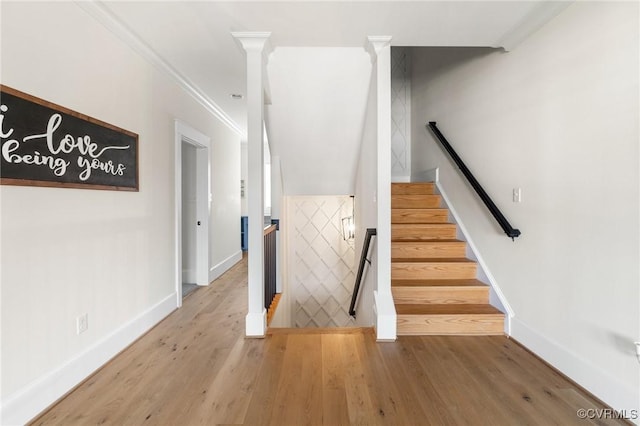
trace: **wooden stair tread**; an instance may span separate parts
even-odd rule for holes
[[[475,264],[476,262],[470,259],[466,258],[392,258],[392,263],[453,263],[468,263]]]
[[[396,223],[392,224],[392,227],[399,228],[414,228],[421,229],[436,228],[445,227],[449,228],[452,227],[456,228],[456,224],[448,222],[442,223],[424,223],[426,224],[418,223]]]
[[[500,316],[504,315],[503,313],[494,307],[488,304],[397,304],[395,306],[397,315],[500,315]]]
[[[334,327],[312,328],[287,328],[269,327],[266,333],[267,335],[288,334],[364,334],[373,333],[373,327]]]
[[[400,241],[392,241],[392,244],[397,244],[408,245],[418,243],[434,243],[438,244],[443,243],[467,243],[463,241],[458,239],[452,239],[444,238],[442,239],[422,239],[418,241],[408,241],[404,240]]]
[[[434,207],[432,208],[391,208],[391,224],[402,223],[408,224],[415,223],[448,223],[449,217],[448,209]]]
[[[421,241],[445,239],[455,239],[457,236],[457,225],[450,223],[431,223],[427,224],[391,224],[391,242],[402,241]]]
[[[394,279],[390,282],[392,287],[472,287],[476,286],[481,287],[486,287],[488,285],[476,279],[434,279],[430,280],[424,279]]]
[[[441,199],[440,195],[432,194],[403,194],[395,195],[391,195],[391,208],[414,209],[439,208],[441,204]]]
[[[434,182],[416,182],[412,183],[396,182],[391,184],[391,192],[393,195],[410,194],[433,194],[435,187]]]

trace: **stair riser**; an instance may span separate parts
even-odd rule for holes
[[[445,263],[431,262],[427,263],[411,262],[392,262],[391,267],[391,279],[471,279],[476,278],[477,267],[475,263]]]
[[[411,287],[393,287],[392,291],[395,304],[489,304],[489,287]]]
[[[397,335],[502,335],[504,331],[504,315],[398,315],[397,320]]]
[[[466,254],[466,247],[464,242],[428,242],[430,243],[418,242],[405,243],[399,242],[392,242],[391,251],[391,258],[428,258],[449,257],[447,258],[464,257]]]
[[[391,235],[392,241],[413,240],[418,240],[449,239],[456,239],[456,229],[455,225],[444,224],[442,225],[432,225],[414,226],[392,225]]]
[[[398,335],[502,335],[504,328],[504,315],[489,304],[490,288],[477,280],[477,264],[466,259],[466,243],[457,241],[457,225],[449,223],[448,210],[440,207],[442,201],[440,196],[433,194],[436,185],[397,183],[391,186],[392,200],[391,229],[391,265],[392,293],[396,307]]]
[[[391,209],[410,209],[412,208],[417,209],[423,208],[425,209],[432,208],[438,208],[441,204],[441,199],[439,195],[392,195],[391,200]]]
[[[393,183],[391,187],[391,195],[415,195],[419,194],[426,195],[434,194],[434,184],[432,183],[411,184],[407,183]]]
[[[447,210],[435,209],[392,209],[391,218],[392,223],[448,223],[448,214]]]

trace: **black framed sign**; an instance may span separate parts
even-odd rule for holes
[[[40,186],[130,191],[139,191],[138,154],[138,135],[131,132],[0,84],[0,139],[1,143],[0,184],[7,185]]]

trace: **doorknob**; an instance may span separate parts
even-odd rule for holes
[[[201,225],[201,221],[197,221],[197,225],[200,226]]]

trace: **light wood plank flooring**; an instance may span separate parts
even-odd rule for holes
[[[577,388],[514,342],[502,336],[463,337],[449,336],[404,336],[394,343],[376,343],[374,333],[369,329],[272,331],[266,339],[247,339],[243,338],[247,279],[245,259],[208,287],[200,289],[185,300],[183,306],[32,423],[38,425],[413,425],[556,425],[623,424],[612,420],[605,422],[580,420],[575,413],[579,408],[602,408],[601,404]]]

